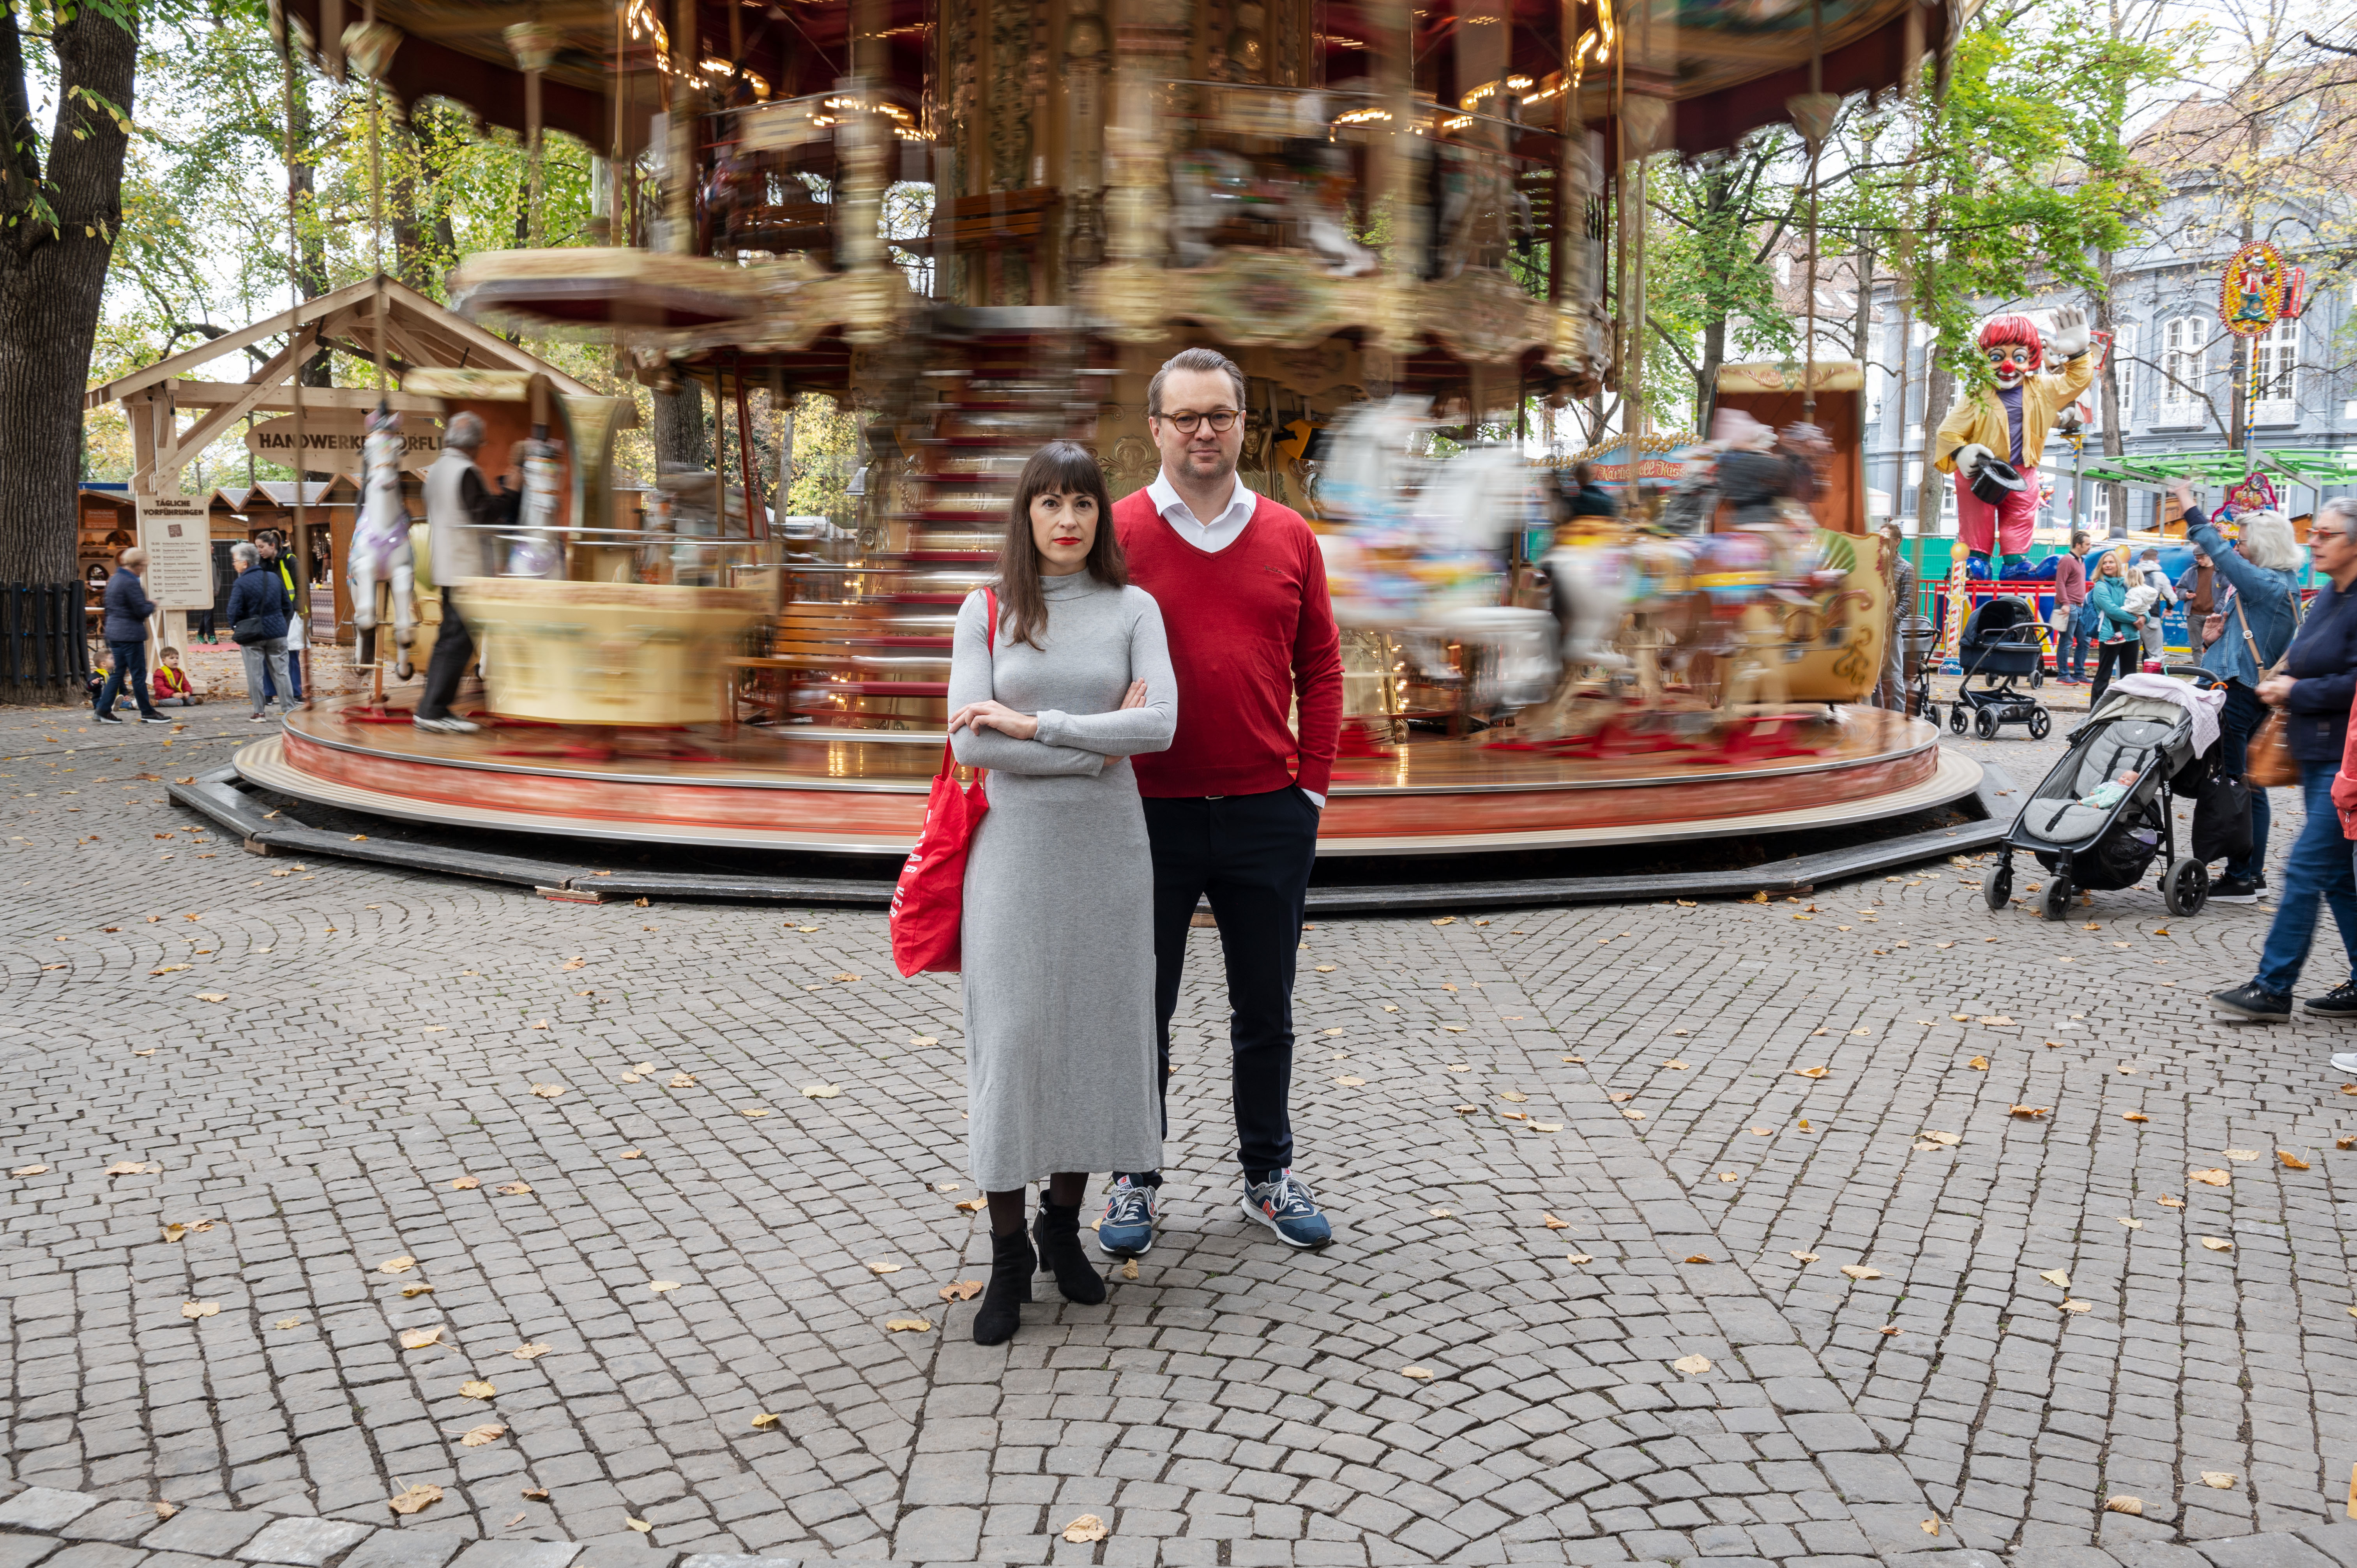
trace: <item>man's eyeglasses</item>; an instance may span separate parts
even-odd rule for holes
[[[1201,424],[1208,423],[1211,431],[1216,434],[1226,434],[1243,416],[1240,410],[1223,409],[1204,413],[1158,413],[1155,416],[1173,424],[1180,433],[1192,435]]]

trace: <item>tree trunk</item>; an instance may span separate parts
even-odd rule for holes
[[[421,246],[425,227],[420,222],[419,205],[423,141],[413,115],[390,115],[385,122],[385,150],[392,172],[386,195],[394,255],[393,276],[414,288],[425,288],[429,268]]]
[[[325,242],[317,214],[312,152],[313,127],[306,69],[297,64],[289,107],[288,142],[293,153],[288,164],[289,185],[297,215],[297,249],[294,259],[295,285],[303,300],[314,299],[328,291]],[[322,349],[303,366],[296,378],[305,386],[331,386],[331,351]]]
[[[705,471],[714,467],[710,438],[705,417],[701,385],[693,380],[683,380],[681,392],[672,396],[656,391],[651,395],[653,407],[652,432],[658,471]]]
[[[1857,259],[1856,273],[1857,290],[1852,337],[1851,357],[1858,361],[1863,375],[1869,348],[1872,321],[1872,291],[1876,274],[1877,254],[1872,248],[1862,248]]]
[[[1949,411],[1954,378],[1937,364],[1938,339],[1927,346],[1925,371],[1926,389],[1922,421],[1921,475],[1917,500],[1918,535],[1927,537],[1936,534],[1941,512],[1942,487],[1953,484],[1952,477],[1941,473],[1932,465],[1935,431]]]
[[[111,18],[108,8],[83,7],[54,27],[56,119],[43,170],[28,105],[18,10],[0,17],[0,111],[12,145],[2,169],[9,222],[0,242],[0,583],[62,583],[77,577],[76,489],[82,459],[82,413],[79,393],[87,378],[109,261],[121,220],[121,189],[138,51],[136,34]]]
[[[1698,437],[1708,438],[1715,414],[1717,384],[1719,371],[1725,359],[1727,334],[1727,315],[1722,311],[1710,318],[1705,328],[1701,362],[1696,371],[1695,420],[1694,428]]]
[[[2107,458],[2116,459],[2124,455],[2124,442],[2115,352],[2108,347],[2103,354],[2100,395],[2103,452]],[[2115,313],[2112,295],[2115,281],[2113,252],[2100,252],[2096,258],[2098,274],[2105,285],[2095,300],[2094,323],[2097,330],[2108,334],[2115,333]],[[2107,485],[2107,518],[2112,531],[2126,533],[2129,526],[2126,517],[2127,488],[2122,483]],[[2073,496],[2073,527],[2081,526],[2078,513],[2079,498]]]

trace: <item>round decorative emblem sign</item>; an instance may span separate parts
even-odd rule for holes
[[[2266,333],[2277,320],[2298,317],[2303,306],[2304,269],[2286,264],[2280,251],[2271,242],[2256,240],[2243,246],[2228,263],[2221,285],[2219,316],[2229,333],[2254,338]]]

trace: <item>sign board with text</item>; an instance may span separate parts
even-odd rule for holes
[[[213,579],[209,514],[206,499],[197,497],[141,495],[136,499],[139,543],[149,553],[145,583],[147,595],[165,609],[205,609],[213,607]]]
[[[325,410],[302,416],[300,465],[296,463],[295,419],[290,414],[258,424],[246,435],[246,446],[260,458],[311,473],[347,473],[359,477],[363,467],[367,413],[358,410]],[[406,413],[402,415],[404,444],[403,468],[420,471],[431,466],[441,450],[442,428],[440,420],[430,414]]]

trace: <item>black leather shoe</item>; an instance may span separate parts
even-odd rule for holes
[[[2357,976],[2321,995],[2303,999],[2301,1006],[2308,1013],[2329,1017],[2344,1018],[2357,1017]]]
[[[2250,904],[2256,901],[2261,882],[2226,875],[2212,883],[2207,896],[2207,903]]]
[[[1063,1206],[1042,1201],[1033,1230],[1041,1270],[1054,1273],[1060,1293],[1067,1300],[1082,1305],[1100,1305],[1107,1299],[1107,1288],[1102,1276],[1092,1264],[1078,1240],[1078,1205]]]
[[[991,1275],[974,1322],[974,1340],[982,1346],[1003,1344],[1012,1338],[1020,1322],[1019,1305],[1032,1299],[1030,1278],[1037,1269],[1037,1260],[1030,1241],[1020,1230],[1008,1235],[993,1235],[994,1258]]]
[[[2291,999],[2288,993],[2267,992],[2254,983],[2235,989],[2212,993],[2212,1003],[2225,1012],[2257,1021],[2271,1022],[2287,1021],[2291,1012]]]

